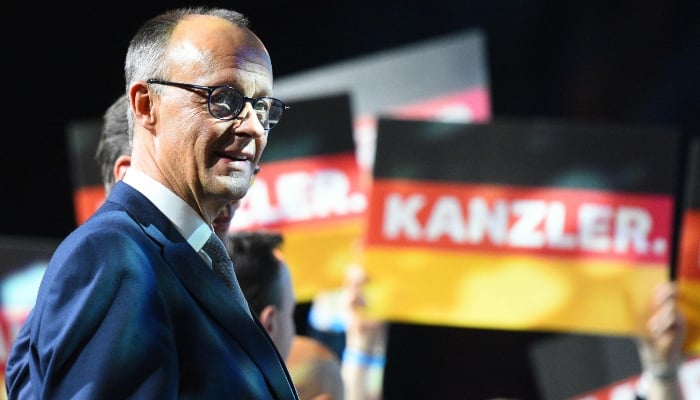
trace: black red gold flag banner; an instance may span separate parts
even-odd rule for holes
[[[669,264],[672,247],[675,182],[679,157],[679,135],[673,130],[644,126],[608,125],[543,121],[505,121],[487,124],[405,121],[383,118],[378,121],[377,146],[364,247],[364,262],[373,280],[370,303],[376,315],[391,320],[440,325],[522,330],[566,331],[605,334],[629,334],[637,331],[654,286],[669,277]]]

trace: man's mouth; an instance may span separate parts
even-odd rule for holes
[[[225,158],[232,161],[249,161],[249,157],[242,155],[231,154],[223,153],[216,153],[217,157]]]

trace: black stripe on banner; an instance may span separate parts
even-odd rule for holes
[[[659,127],[578,123],[550,121],[504,121],[482,124],[397,120],[382,117],[378,120],[376,153],[373,172],[375,178],[392,178],[447,182],[456,182],[537,187],[575,188],[674,195],[679,161],[680,134],[675,130]]]

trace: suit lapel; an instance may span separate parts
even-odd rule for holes
[[[239,321],[250,320],[250,316],[235,299],[223,283],[198,255],[194,252],[187,242],[175,243],[170,242],[164,246],[164,257],[180,280],[192,296],[211,312],[214,317],[220,322],[250,356],[264,374],[270,386],[276,391],[279,398],[287,398],[293,386],[283,361],[266,332],[255,316],[255,324],[243,323]]]
[[[174,226],[155,206],[136,190],[122,182],[118,182],[113,189],[108,200],[122,206],[140,223],[147,234],[162,246],[164,258],[188,292],[209,311],[249,355],[263,373],[270,387],[275,391],[278,398],[283,399],[289,398],[289,394],[293,393],[292,399],[298,398],[285,365],[276,348],[255,316],[255,324],[241,324],[240,321],[250,319],[250,316],[235,299],[223,283],[179,233]]]

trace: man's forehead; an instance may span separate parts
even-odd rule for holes
[[[180,22],[173,33],[169,48],[169,55],[175,65],[183,66],[193,63],[217,70],[233,67],[245,71],[260,73],[271,73],[271,61],[263,44],[250,30],[235,25],[219,17],[197,15],[188,17]]]
[[[263,47],[261,41],[249,29],[238,26],[220,17],[205,15],[192,15],[183,18],[175,28],[171,37],[171,46],[177,46],[181,42],[187,42],[190,46],[201,49],[214,48],[221,44],[233,45],[236,47]]]

